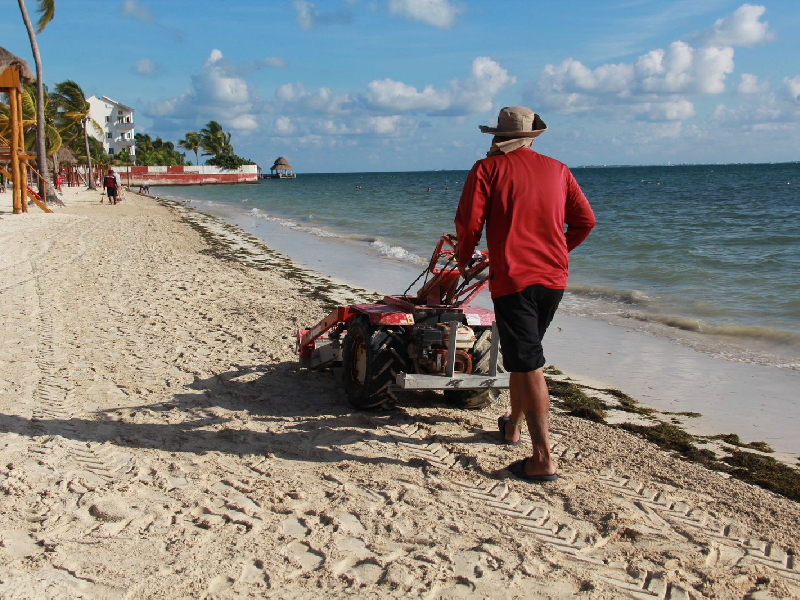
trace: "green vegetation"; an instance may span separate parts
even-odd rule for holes
[[[641,406],[638,401],[621,391],[616,389],[606,388],[607,389],[598,390],[616,398],[619,402],[619,406],[613,408],[626,412],[648,416],[656,412],[655,410],[650,408]]]
[[[683,416],[690,418],[699,418],[703,414],[695,412],[687,411],[678,412],[662,411],[661,415],[662,414],[668,415]]]
[[[90,106],[82,89],[77,83],[70,79],[56,85],[54,99],[58,108],[57,122],[61,125],[62,137],[68,138],[67,145],[71,144],[83,133],[83,156],[87,162],[90,173],[92,168],[90,144],[90,139],[88,132],[89,125],[96,131],[102,133],[102,128],[90,115]],[[94,179],[89,177],[89,189],[95,189]],[[79,146],[70,146],[79,156]],[[104,159],[99,162],[108,162]],[[102,150],[102,144],[98,145]],[[91,139],[96,141],[93,136]]]
[[[244,165],[251,164],[256,164],[251,161],[238,156],[234,154],[223,153],[212,158],[206,161],[206,164],[211,165],[215,165],[230,170],[234,170]]]
[[[736,451],[730,456],[725,457],[721,460],[731,467],[727,470],[732,476],[772,491],[795,501],[800,501],[800,477],[797,470],[774,459],[749,452]]]
[[[550,393],[556,399],[554,404],[567,412],[568,415],[582,418],[601,423],[605,423],[607,404],[596,398],[591,397],[583,391],[582,387],[572,382],[548,379],[548,385]]]
[[[195,164],[199,165],[199,156],[198,152],[201,147],[202,141],[200,134],[196,132],[188,132],[183,139],[178,142],[178,147],[194,152],[196,158],[195,160]]]
[[[39,17],[36,31],[34,31],[24,0],[18,0],[21,15],[27,31],[35,64],[37,89],[36,96],[36,106],[35,142],[38,170],[42,178],[39,182],[39,193],[42,198],[47,198],[48,168],[46,146],[46,128],[44,80],[41,56],[37,41],[36,34],[41,33],[54,17],[54,0],[37,0]]]
[[[138,133],[134,135],[136,150],[136,160],[138,165],[183,166],[185,155],[179,152],[175,149],[175,145],[171,142],[165,142],[159,137],[152,139],[149,134],[144,134]]]
[[[192,132],[187,133],[184,141],[193,145],[196,138],[193,136],[199,136],[200,146],[204,151],[203,156],[212,156],[206,162],[206,164],[219,166],[223,168],[232,170],[246,164],[255,164],[250,161],[238,156],[234,153],[234,149],[231,143],[231,133],[224,131],[221,125],[217,122],[212,120],[201,130],[199,134]]]
[[[31,150],[35,149],[38,120],[36,107],[39,103],[37,85],[25,83],[21,94],[22,114],[22,123],[25,148]],[[56,104],[51,101],[51,97],[46,86],[43,86],[45,117],[45,144],[47,157],[53,154],[62,146],[62,138],[55,124]],[[6,139],[10,139],[11,133],[10,106],[6,103],[0,102],[0,132]]]
[[[618,426],[622,429],[634,433],[654,443],[663,449],[676,452],[690,460],[708,466],[716,461],[716,456],[712,451],[695,447],[696,438],[673,424],[660,422],[654,425],[639,425],[624,423]]]
[[[708,437],[708,439],[716,440],[720,440],[729,444],[739,447],[747,448],[767,453],[771,453],[775,451],[765,442],[754,442],[748,443],[742,442],[737,434],[730,433],[728,434],[722,434]]]

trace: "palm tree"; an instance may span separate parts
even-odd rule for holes
[[[226,133],[218,122],[214,121],[210,121],[200,132],[201,142],[201,146],[205,151],[203,156],[218,156],[222,154],[233,154],[233,147],[230,142],[231,136],[230,132]]]
[[[39,183],[39,193],[41,198],[47,200],[47,178],[48,180],[46,153],[46,135],[43,82],[43,72],[40,52],[36,38],[36,33],[41,33],[54,16],[54,0],[37,0],[40,17],[37,23],[38,31],[34,32],[25,4],[24,0],[18,0],[21,14],[27,30],[36,67],[37,83],[37,120],[36,146],[38,171],[42,177]]]
[[[184,139],[183,139],[178,142],[178,146],[187,150],[195,152],[196,160],[195,164],[199,165],[199,157],[198,153],[202,143],[201,135],[196,132],[187,132]]]
[[[39,101],[38,86],[26,83],[23,87],[22,99],[23,129],[25,133],[25,148],[33,149],[38,143],[39,120],[38,107],[43,105],[45,115],[44,124],[46,156],[51,156],[62,146],[62,137],[55,126],[54,117],[54,104],[50,102],[47,86],[42,86],[43,102]]]
[[[37,143],[38,121],[37,109],[38,103],[37,86],[25,83],[21,94],[22,116],[22,127],[24,134],[24,149],[29,150],[34,149]],[[62,146],[62,137],[54,125],[54,104],[50,102],[47,87],[43,85],[44,99],[43,103],[45,110],[45,128],[46,155],[51,156]],[[10,137],[11,133],[10,106],[0,102],[0,135]]]
[[[75,81],[67,80],[56,85],[56,93],[54,97],[58,105],[60,118],[64,125],[64,129],[68,129],[72,125],[81,124],[84,137],[85,152],[88,163],[88,181],[89,189],[96,189],[92,172],[92,166],[89,146],[88,125],[94,127],[96,131],[102,132],[100,125],[90,117],[90,106],[81,87]],[[68,143],[76,137],[72,136]]]

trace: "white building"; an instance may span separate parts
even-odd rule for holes
[[[90,106],[90,115],[103,129],[102,138],[92,126],[88,128],[89,133],[102,142],[107,153],[112,156],[129,147],[131,157],[135,159],[134,118],[134,109],[113,100],[105,96],[99,98],[93,95],[86,100]]]

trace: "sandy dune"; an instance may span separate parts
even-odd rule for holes
[[[315,323],[324,313],[323,303],[351,299],[356,293],[299,270],[246,235],[199,214],[130,193],[119,206],[98,205],[99,193],[70,191],[56,214],[0,215],[0,593],[4,597],[335,597],[339,596],[486,597],[800,597],[800,567],[796,559],[800,512],[797,503],[679,460],[620,430],[557,414],[553,416],[554,442],[562,477],[557,483],[535,486],[512,479],[502,468],[526,452],[497,444],[496,421],[507,401],[480,412],[453,410],[432,397],[412,399],[388,413],[353,412],[332,375],[299,369],[294,356],[295,329]]]

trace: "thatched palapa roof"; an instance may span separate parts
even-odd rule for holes
[[[62,145],[56,153],[57,160],[61,164],[77,164],[79,161],[74,151],[66,145]]]
[[[279,157],[274,163],[270,170],[291,171],[293,169],[286,159],[283,157]]]
[[[8,67],[15,66],[19,68],[21,73],[21,77],[23,81],[29,83],[34,81],[35,77],[33,73],[30,69],[27,62],[13,54],[4,48],[0,47],[0,73],[4,72]]]

